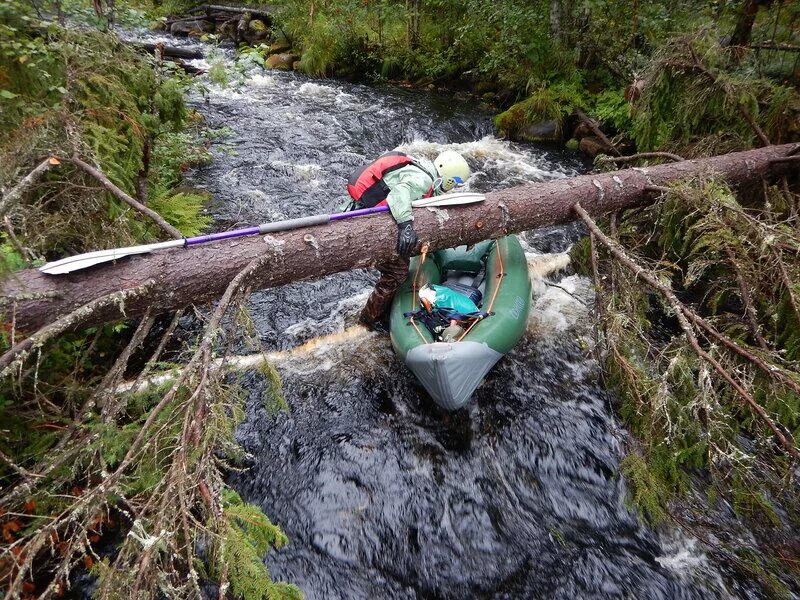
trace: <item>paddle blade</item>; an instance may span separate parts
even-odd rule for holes
[[[412,207],[418,208],[427,207],[441,207],[465,205],[481,202],[485,200],[484,194],[469,192],[461,192],[426,198],[412,202]]]
[[[184,246],[184,239],[151,244],[120,248],[95,251],[68,257],[57,261],[47,263],[39,268],[41,272],[51,275],[60,275],[83,269],[129,256],[147,253],[156,250]]]

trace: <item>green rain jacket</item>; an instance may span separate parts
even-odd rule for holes
[[[384,175],[383,181],[391,190],[386,199],[393,217],[397,223],[402,223],[413,219],[412,210],[412,202],[421,199],[433,185],[436,172],[434,164],[427,158],[413,158],[425,171],[413,165],[409,165],[390,172]],[[433,195],[438,195],[442,192],[436,189]]]

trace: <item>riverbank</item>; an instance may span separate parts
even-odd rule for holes
[[[800,105],[796,91],[800,73],[790,46],[794,35],[792,11],[755,10],[750,21],[734,7],[698,10],[683,6],[633,6],[632,22],[618,24],[604,18],[602,5],[581,11],[559,2],[550,3],[548,21],[537,8],[511,3],[476,3],[460,14],[457,2],[443,10],[454,20],[442,20],[436,11],[416,3],[391,9],[369,3],[343,11],[336,4],[307,7],[302,3],[290,1],[266,8],[207,6],[195,10],[192,16],[170,14],[157,22],[173,34],[228,41],[240,46],[240,52],[269,68],[296,70],[318,77],[332,76],[357,81],[386,81],[458,92],[498,113],[494,122],[501,134],[515,141],[559,141],[590,156],[663,151],[690,157],[749,148],[764,142],[738,115],[746,105],[753,123],[775,144],[800,139]],[[712,148],[702,142],[722,127],[731,130]],[[769,39],[749,49],[750,39]],[[489,32],[494,27],[504,35]]]

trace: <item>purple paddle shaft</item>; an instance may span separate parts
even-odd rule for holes
[[[262,224],[258,226],[187,238],[184,246],[192,246],[209,242],[218,241],[240,237],[282,231],[315,225],[322,225],[330,221],[336,221],[348,218],[380,213],[389,211],[389,207],[385,205],[328,215],[320,215]]]
[[[345,219],[351,217],[363,216],[366,215],[389,211],[388,205],[384,205],[382,206],[377,206],[370,208],[359,209],[341,213],[330,214],[330,221],[336,221]]]
[[[259,227],[257,226],[243,229],[229,231],[188,238],[184,241],[186,246],[193,246],[199,244],[215,241],[217,241],[250,235],[255,235],[260,232]]]

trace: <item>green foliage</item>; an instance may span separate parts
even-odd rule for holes
[[[601,123],[610,127],[619,132],[628,132],[632,124],[631,115],[631,104],[625,99],[624,90],[618,89],[608,89],[591,98],[591,106],[590,111],[593,116],[600,120]]]
[[[620,465],[620,470],[627,480],[631,494],[628,500],[654,525],[664,521],[667,517],[664,506],[669,497],[667,490],[660,479],[651,472],[647,463],[641,456],[632,453],[625,457]]]
[[[662,295],[641,285],[628,269],[601,251],[598,265],[603,284],[600,295],[606,383],[620,396],[619,414],[637,440],[636,449],[620,465],[630,487],[629,501],[649,520],[657,523],[669,515],[668,507],[674,498],[692,498],[687,492],[704,486],[709,498],[726,500],[740,518],[766,533],[784,531],[784,518],[800,500],[797,488],[785,483],[791,480],[791,460],[761,416],[754,411],[739,390],[748,393],[780,430],[789,432],[795,441],[800,430],[800,395],[787,382],[800,382],[797,360],[800,322],[800,261],[796,252],[783,250],[800,247],[796,218],[789,202],[768,188],[764,197],[737,197],[728,186],[715,179],[699,179],[677,185],[658,202],[642,211],[632,211],[617,218],[616,239],[635,259],[724,336],[767,366],[733,351],[698,324],[693,329],[699,345],[739,387],[735,389],[710,360],[696,352]],[[586,241],[573,251],[576,267],[585,273],[592,273]],[[753,573],[767,588],[782,569],[780,563],[767,560],[768,569]],[[746,300],[754,308],[753,320],[745,314]],[[754,326],[765,341],[762,346],[755,337]]]
[[[515,138],[526,138],[525,128],[542,121],[553,120],[557,121],[557,134],[562,130],[565,119],[586,102],[584,92],[578,79],[574,79],[550,85],[540,82],[526,100],[516,104],[495,118],[495,123],[501,134]]]
[[[678,38],[663,47],[645,72],[642,95],[635,105],[632,136],[640,151],[667,150],[688,156],[716,154],[749,148],[761,144],[742,111],[751,115],[773,142],[780,143],[789,127],[793,112],[792,105],[797,103],[797,95],[790,88],[766,79],[754,77],[750,70],[742,67],[734,69],[729,66],[727,51],[710,36],[699,38]]]
[[[121,189],[136,196],[138,181],[145,175],[155,206],[163,205],[166,219],[193,234],[208,225],[208,218],[201,214],[205,203],[195,196],[171,191],[180,184],[180,174],[192,161],[207,160],[207,151],[194,152],[195,137],[181,132],[188,123],[184,95],[188,81],[184,75],[176,76],[165,69],[155,70],[153,60],[120,43],[115,36],[98,32],[63,29],[54,24],[44,28],[30,7],[11,2],[12,12],[0,27],[0,84],[8,93],[3,97],[0,151],[6,158],[0,169],[0,182],[11,186],[46,153],[70,155],[76,153],[97,166]],[[26,209],[12,212],[12,222],[22,246],[30,249],[34,256],[52,257],[72,252],[152,240],[160,231],[99,187],[89,175],[64,163],[46,175],[45,182],[25,199]],[[75,186],[64,190],[65,180]]]
[[[265,378],[266,386],[263,397],[265,407],[270,414],[274,414],[280,411],[289,411],[289,406],[282,392],[282,384],[280,375],[272,364],[265,360],[260,365],[259,370]]]
[[[25,260],[15,248],[8,242],[1,244],[0,247],[0,276],[25,268],[27,264]]]
[[[199,193],[179,192],[156,196],[151,199],[151,208],[157,212],[178,229],[186,236],[196,236],[212,224],[212,217],[204,212],[210,197],[207,193]]]
[[[300,591],[296,586],[273,582],[269,573],[262,561],[262,557],[272,548],[279,549],[288,543],[288,539],[283,532],[268,519],[257,507],[243,502],[239,495],[229,489],[223,493],[225,528],[216,567],[219,572],[227,572],[233,593],[244,600],[298,600],[302,598]]]

